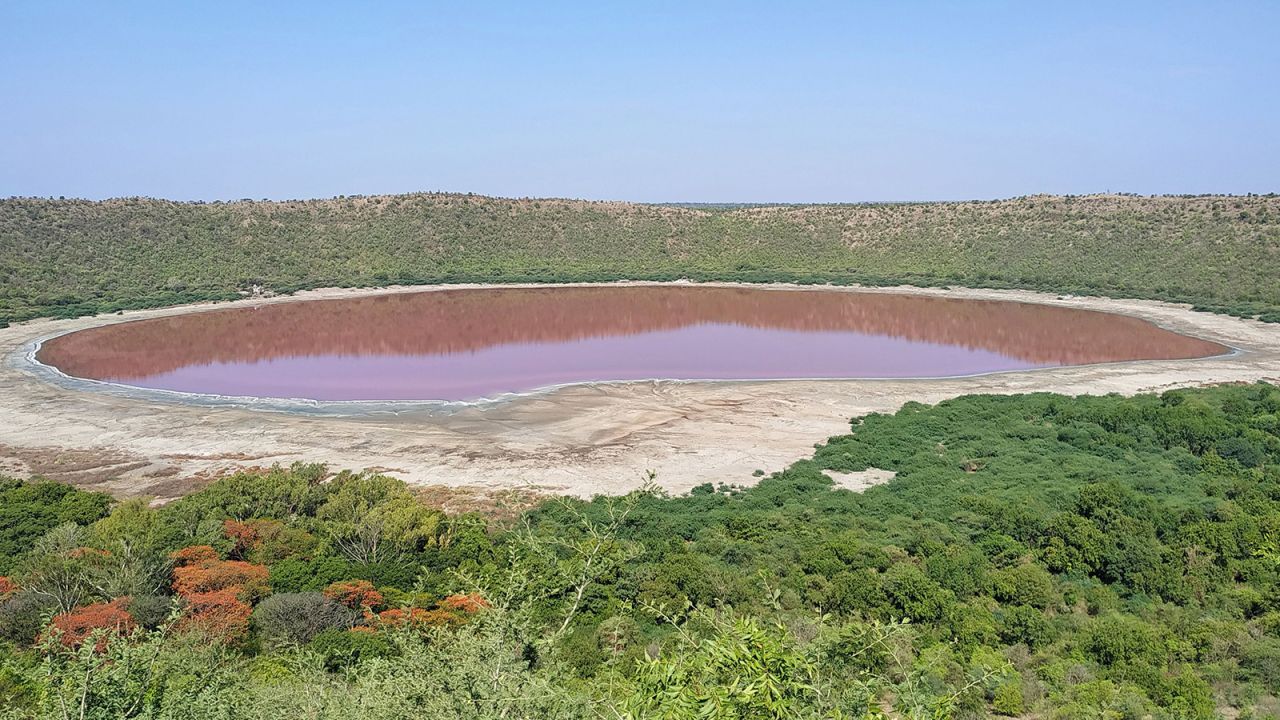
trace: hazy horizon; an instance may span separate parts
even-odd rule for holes
[[[498,200],[521,201],[613,203],[678,207],[682,206],[765,207],[818,205],[876,205],[988,203],[1038,197],[1064,198],[1109,197],[1174,198],[1217,197],[1272,197],[1280,193],[1274,192],[1216,193],[1131,193],[1120,191],[1085,193],[1027,193],[1002,197],[980,198],[948,198],[905,200],[793,201],[692,201],[682,200],[660,201],[639,201],[615,198],[584,198],[553,196],[508,196],[477,192],[445,190],[419,190],[390,193],[355,193],[317,197],[183,199],[148,195],[130,195],[95,198],[60,195],[12,195],[0,197],[0,201],[7,200],[41,200],[101,203],[117,201],[138,200],[192,204],[227,204],[243,202],[262,203],[321,202],[348,199],[384,197],[402,197],[422,195],[467,196]]]
[[[793,204],[988,200],[1038,194],[1265,194],[1280,191],[1280,44],[1273,42],[1280,4],[1249,1],[1211,6],[1192,3],[1075,4],[1059,7],[988,2],[948,5],[812,2],[781,9],[765,4],[713,3],[602,7],[557,3],[428,8],[409,2],[360,7],[223,4],[207,7],[153,3],[40,3],[21,0],[1,5],[0,88],[10,103],[0,118],[0,197],[159,198],[183,201],[316,199],[438,191],[518,198],[568,198],[666,204]]]

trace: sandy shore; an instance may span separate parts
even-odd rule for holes
[[[1280,379],[1280,326],[1191,311],[1187,307],[1150,301],[1057,296],[1024,291],[881,288],[856,290],[1033,302],[1126,314],[1239,349],[1233,356],[1196,360],[1142,362],[1035,370],[955,379],[732,382],[658,382],[582,385],[444,413],[421,410],[354,416],[319,416],[222,406],[203,406],[155,395],[132,396],[89,389],[80,384],[50,382],[48,370],[33,368],[24,351],[35,339],[115,322],[243,305],[442,289],[421,287],[372,290],[316,290],[285,297],[132,312],[71,320],[42,320],[0,329],[0,473],[44,476],[125,496],[177,497],[232,469],[300,461],[328,463],[332,468],[377,468],[418,484],[459,487],[480,494],[516,488],[583,495],[624,492],[641,484],[647,470],[654,470],[662,486],[678,492],[704,482],[750,483],[753,470],[775,471],[810,453],[814,444],[846,431],[851,417],[873,411],[892,411],[908,400],[932,402],[967,393],[1012,393],[1044,390],[1072,394],[1119,392],[1126,394],[1208,383]]]

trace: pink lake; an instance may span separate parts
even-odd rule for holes
[[[1034,304],[836,291],[675,286],[472,289],[390,294],[353,299],[293,302],[210,311],[108,325],[56,337],[43,345],[36,358],[72,376],[147,388],[216,395],[323,400],[474,400],[569,383],[661,379],[740,380],[802,378],[929,378],[1103,362],[1204,357],[1227,352],[1224,346],[1168,331],[1137,318]]]

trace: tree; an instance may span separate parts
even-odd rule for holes
[[[88,527],[88,542],[95,547],[110,549],[128,545],[133,553],[145,556],[158,556],[163,554],[167,531],[161,515],[153,510],[145,499],[137,498],[119,502],[112,506],[109,513]]]
[[[1039,609],[1024,605],[1019,605],[1003,609],[999,615],[999,632],[1002,640],[1008,643],[1023,643],[1034,650],[1053,640],[1053,630],[1048,621]]]
[[[1095,572],[1101,565],[1107,539],[1093,522],[1077,514],[1068,512],[1058,514],[1051,518],[1041,538],[1042,548],[1040,552],[1041,559],[1049,570],[1062,573],[1082,572],[1087,573]]]
[[[224,522],[224,533],[234,544],[230,554],[230,558],[268,565],[296,556],[310,556],[317,546],[317,541],[310,533],[302,529],[290,527],[280,520],[268,519],[257,519],[242,521],[227,518]]]
[[[1083,647],[1088,655],[1104,666],[1118,669],[1122,678],[1125,670],[1132,666],[1143,666],[1153,668],[1163,668],[1167,662],[1168,650],[1156,631],[1147,623],[1135,617],[1116,614],[1112,614],[1095,620],[1085,632],[1083,638]]]
[[[383,606],[384,600],[382,593],[378,592],[371,583],[365,580],[349,580],[332,583],[324,589],[323,595],[333,601],[346,607],[353,609],[367,608],[377,610]]]
[[[675,629],[674,641],[655,657],[645,658],[631,675],[609,677],[609,683],[621,683],[602,702],[614,716],[627,719],[664,718],[671,720],[737,720],[744,717],[777,720],[814,720],[846,716],[846,711],[871,717],[880,717],[879,694],[885,689],[905,699],[916,681],[909,677],[894,687],[878,667],[896,652],[893,648],[909,631],[907,623],[839,628],[805,647],[781,626],[767,627],[755,619],[696,608],[683,620],[659,613],[659,617]],[[1005,664],[992,668],[979,668],[974,680],[956,693],[931,700],[925,714],[907,713],[908,717],[950,717],[955,702],[974,685],[987,683],[1005,672]],[[865,656],[882,660],[849,663]],[[911,675],[910,668],[898,667],[900,674]]]
[[[0,475],[0,575],[13,571],[18,559],[31,548],[38,539],[54,528],[64,524],[85,525],[101,517],[112,500],[106,494],[85,492],[63,483],[47,482],[25,482]]]
[[[179,551],[173,556],[178,564],[173,570],[173,588],[176,593],[185,597],[201,593],[207,593],[230,589],[247,602],[266,595],[269,591],[268,581],[269,571],[267,567],[241,561],[224,561],[210,555],[205,548],[197,546]]]
[[[343,473],[332,480],[332,494],[317,512],[317,517],[325,521],[329,542],[342,555],[355,563],[366,565],[407,552],[417,552],[426,547],[439,546],[448,543],[444,514],[418,501],[403,482],[387,476]]]
[[[220,560],[217,550],[207,545],[198,545],[181,548],[170,554],[170,559],[176,567],[182,567]]]
[[[894,564],[883,576],[882,585],[887,598],[897,609],[901,617],[908,618],[915,622],[936,622],[942,619],[954,602],[954,595],[941,587],[922,572],[918,566],[908,562]]]
[[[589,589],[638,554],[638,547],[618,538],[621,528],[641,500],[655,493],[651,473],[649,481],[640,489],[622,497],[600,498],[602,518],[597,519],[574,501],[564,500],[554,502],[556,509],[564,513],[570,525],[541,534],[527,523],[519,529],[509,546],[506,567],[478,577],[460,574],[461,581],[492,605],[522,619],[519,625],[527,634],[524,640],[548,646],[554,645],[570,628],[583,606]],[[539,625],[546,613],[553,613],[558,619],[544,635]]]
[[[128,598],[118,598],[109,602],[92,604],[67,612],[60,613],[52,619],[51,626],[56,633],[58,640],[67,646],[74,647],[84,642],[91,634],[95,634],[100,651],[105,645],[106,635],[95,631],[105,631],[110,634],[128,634],[135,626],[135,621],[127,610]]]
[[[20,568],[21,584],[27,591],[50,600],[62,612],[69,612],[84,604],[92,592],[88,579],[86,556],[96,560],[96,553],[83,552],[84,530],[78,525],[69,521],[51,529],[36,542]]]
[[[238,587],[229,587],[224,589],[190,594],[184,597],[183,612],[177,626],[179,630],[195,634],[213,641],[231,643],[242,640],[248,633],[252,608],[238,597]]]
[[[775,719],[817,717],[816,709],[822,702],[822,685],[815,662],[798,651],[784,634],[766,631],[753,619],[720,620],[711,615],[704,615],[714,622],[714,633],[705,640],[686,635],[675,650],[641,664],[621,700],[618,714],[624,718],[668,718],[672,720],[726,720],[751,717]]]
[[[1041,608],[1049,606],[1053,600],[1054,592],[1054,578],[1040,565],[1028,561],[1011,568],[999,571],[993,576],[995,597],[1003,602],[1015,605],[1023,605]]]
[[[0,639],[22,646],[29,645],[35,641],[50,617],[61,611],[58,605],[47,596],[38,595],[29,591],[19,591],[0,601]]]
[[[127,596],[149,596],[159,594],[167,583],[171,564],[162,556],[143,549],[141,545],[125,536],[112,542],[112,550],[92,554],[85,559],[85,580],[100,597],[111,598]]]
[[[175,635],[162,629],[150,632],[136,631],[126,636],[103,630],[97,631],[98,642],[85,642],[76,647],[68,647],[54,637],[48,637],[40,648],[42,660],[27,674],[40,690],[29,712],[14,715],[18,717],[56,720],[120,720],[126,718],[174,718],[227,717],[228,709],[245,699],[233,697],[239,683],[243,689],[244,664],[218,644],[212,644],[197,636]]]

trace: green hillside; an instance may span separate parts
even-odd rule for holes
[[[977,720],[1011,716],[1029,720],[1259,720],[1280,715],[1280,391],[1262,383],[1131,397],[973,396],[861,417],[806,458],[750,487],[702,485],[679,497],[648,489],[619,498],[548,499],[516,520],[439,512],[400,480],[306,465],[238,473],[158,509],[50,483],[0,479],[0,717],[25,720],[148,718],[395,720],[418,718],[605,720]],[[871,467],[896,471],[895,479],[860,494],[837,488],[829,475]]]
[[[234,297],[256,285],[279,293],[314,287],[474,281],[550,281],[693,278],[698,279],[1014,287],[1195,302],[1215,311],[1280,319],[1280,196],[1139,197],[1135,196],[1030,197],[988,202],[762,206],[666,206],[560,200],[513,200],[466,195],[418,194],[309,201],[188,203],[146,199],[90,200],[0,199],[0,322]]]

